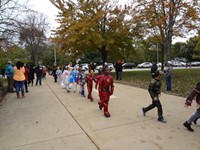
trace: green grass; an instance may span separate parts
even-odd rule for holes
[[[173,72],[172,87],[172,91],[170,94],[179,96],[183,97],[187,97],[191,91],[195,86],[197,82],[200,82],[200,69],[174,69]],[[115,80],[116,83],[126,84],[132,86],[141,88],[145,89],[149,89],[148,88],[149,83],[151,79],[150,69],[149,71],[139,71],[123,72],[122,75],[122,79],[124,80],[118,81],[120,80]],[[166,86],[164,78],[164,76],[163,74],[162,81],[162,92],[166,92]],[[115,73],[111,73],[111,75],[113,75],[114,80],[116,77]]]

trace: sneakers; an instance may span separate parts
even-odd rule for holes
[[[190,131],[193,132],[195,131],[191,128],[191,124],[186,121],[186,122],[182,124]]]
[[[163,123],[167,123],[166,119],[165,121],[164,118],[158,118],[158,121]]]
[[[143,116],[146,116],[146,113],[143,106],[142,108]]]

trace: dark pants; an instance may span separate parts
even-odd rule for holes
[[[7,78],[8,84],[7,91],[9,92],[13,92],[14,90],[13,89],[14,81],[12,76],[8,76]]]
[[[167,88],[167,91],[171,91],[171,83],[172,77],[165,77],[166,84]]]
[[[151,104],[147,107],[143,109],[145,112],[146,112],[156,107],[157,107],[158,114],[158,118],[162,119],[163,117],[163,113],[162,106],[160,102],[160,100],[155,101],[155,100],[152,99],[152,104]]]
[[[28,92],[28,83],[25,79],[24,83],[25,87],[25,91]]]
[[[116,80],[122,80],[122,72],[120,71],[116,71]]]
[[[42,82],[41,84],[42,80],[41,82],[42,78],[40,75],[39,77],[37,77],[36,81],[36,85],[38,85],[38,81],[41,86]]]

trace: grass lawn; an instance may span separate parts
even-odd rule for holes
[[[200,69],[175,69],[173,70],[172,87],[172,92],[168,93],[170,94],[179,96],[183,97],[187,97],[191,91],[195,86],[197,82],[200,82]],[[150,70],[146,71],[139,71],[123,72],[122,75],[122,80],[117,80],[113,81],[116,83],[125,84],[132,86],[141,88],[146,89],[148,89],[149,81],[150,83],[151,77]],[[166,85],[165,83],[164,76],[163,74],[162,81],[162,92],[166,92]],[[114,72],[110,74],[113,75],[113,78],[116,79],[116,76]]]

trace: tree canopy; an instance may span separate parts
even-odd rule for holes
[[[131,26],[132,24],[130,20],[125,18],[130,14],[130,8],[127,6],[122,7],[122,6],[117,5],[117,1],[112,3],[108,0],[98,0],[100,1],[92,0],[83,0],[74,2],[70,1],[66,2],[59,0],[50,0],[60,11],[58,21],[60,23],[60,27],[55,31],[55,36],[53,39],[53,41],[61,46],[61,50],[65,51],[66,53],[75,54],[74,56],[82,56],[83,52],[91,53],[89,52],[99,51],[102,57],[103,62],[108,62],[108,56],[114,56],[117,58],[123,57],[119,49],[125,49],[127,54],[133,49],[132,40],[132,36],[130,32]]]

